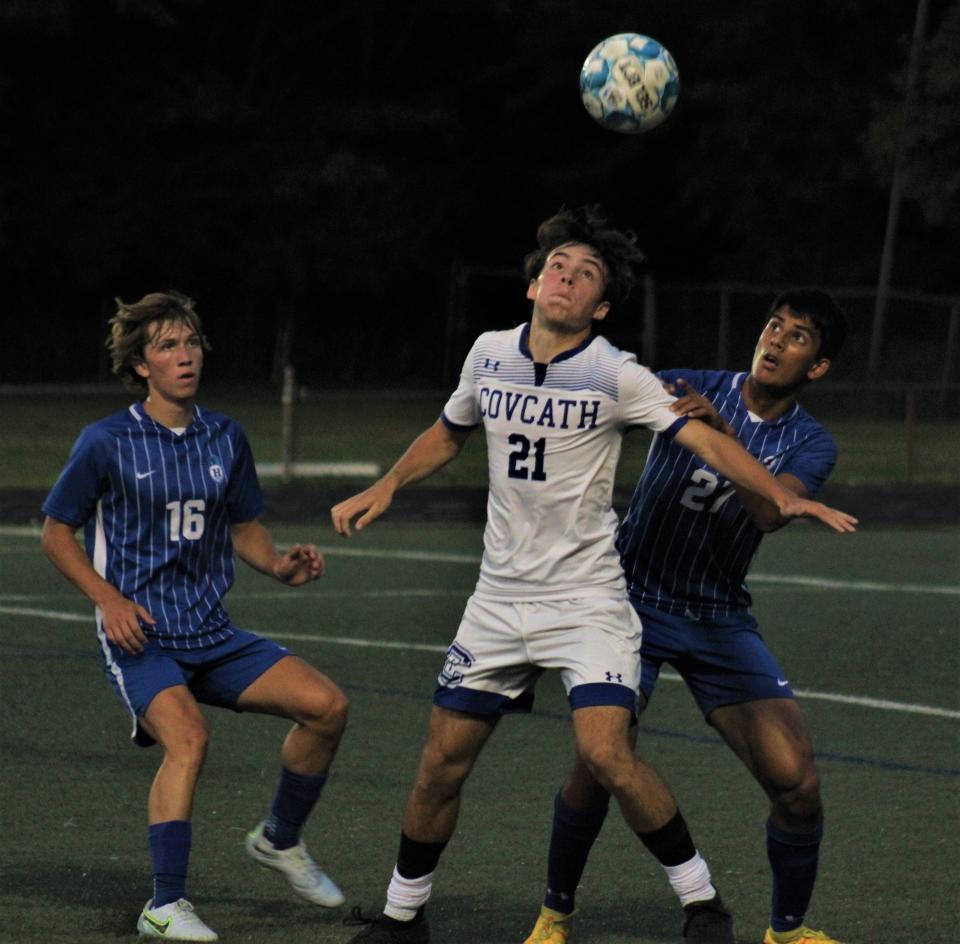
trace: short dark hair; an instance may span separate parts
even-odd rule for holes
[[[816,328],[819,338],[818,357],[833,360],[840,351],[848,333],[849,325],[846,314],[833,297],[821,290],[810,288],[795,288],[780,293],[773,301],[767,314],[768,321],[781,307],[787,306],[798,316],[806,317]]]
[[[113,318],[109,320],[110,332],[106,344],[111,357],[112,372],[120,377],[126,387],[136,393],[145,393],[148,388],[146,381],[136,371],[136,365],[142,361],[145,349],[159,327],[165,321],[180,322],[190,327],[200,337],[204,350],[210,350],[210,346],[203,332],[202,322],[194,309],[195,301],[177,291],[149,293],[136,302],[128,304],[116,297],[117,310]]]
[[[542,270],[550,253],[558,247],[575,243],[589,246],[601,258],[604,268],[604,299],[613,309],[622,304],[629,295],[635,284],[637,276],[636,268],[645,261],[645,256],[637,245],[635,234],[612,227],[596,205],[589,205],[576,210],[564,209],[541,223],[537,231],[538,248],[528,253],[524,260],[524,273],[529,280],[536,279]]]

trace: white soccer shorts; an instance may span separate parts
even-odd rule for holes
[[[547,669],[558,669],[572,706],[616,704],[635,709],[641,666],[640,659],[641,623],[626,597],[602,595],[544,601],[499,601],[474,594],[468,601],[455,639],[449,648],[438,681],[436,703],[452,708],[494,715],[513,706],[522,710],[524,696],[529,700],[538,677]]]

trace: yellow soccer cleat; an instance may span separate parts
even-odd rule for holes
[[[542,906],[541,911],[534,928],[529,937],[525,940],[524,944],[567,944],[572,928],[573,912],[567,914]]]
[[[763,940],[763,944],[843,944],[822,931],[809,929],[805,925],[789,931],[777,932],[768,927]]]

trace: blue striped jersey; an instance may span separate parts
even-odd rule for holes
[[[74,527],[83,527],[86,551],[98,573],[128,598],[143,606],[157,622],[143,627],[147,635],[171,649],[198,648],[229,637],[233,632],[221,600],[234,582],[235,563],[229,525],[254,519],[262,513],[263,501],[251,450],[241,426],[225,415],[195,407],[193,422],[183,431],[174,431],[155,422],[138,403],[90,425],[81,432],[62,472],[43,505],[44,514]]]
[[[534,363],[527,344],[528,324],[509,330],[483,333],[475,342],[464,362],[459,385],[444,407],[442,418],[451,428],[472,428],[482,423],[486,435],[489,483],[484,551],[476,593],[503,599],[543,599],[591,594],[625,594],[625,581],[613,541],[618,519],[611,505],[614,476],[624,432],[635,426],[647,426],[668,438],[687,422],[670,411],[671,398],[648,370],[638,365],[634,355],[619,350],[596,334],[546,365]]]
[[[746,583],[747,572],[763,534],[744,511],[731,483],[691,452],[657,435],[651,445],[646,464],[617,538],[631,596],[639,602],[673,613],[704,619],[745,610],[752,602]],[[747,372],[670,370],[657,374],[667,383],[685,378],[692,388],[709,399],[735,431],[744,447],[775,475],[788,472],[802,481],[812,497],[831,472],[836,460],[837,448],[827,431],[797,404],[774,422],[765,422],[748,411],[741,397]]]

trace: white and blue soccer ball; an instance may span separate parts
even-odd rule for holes
[[[580,73],[580,88],[582,100],[589,114],[605,128],[622,133],[633,134],[648,131],[663,122],[675,106],[679,93],[679,77],[676,63],[667,49],[650,37],[635,33],[622,33],[605,38],[587,56]]]

